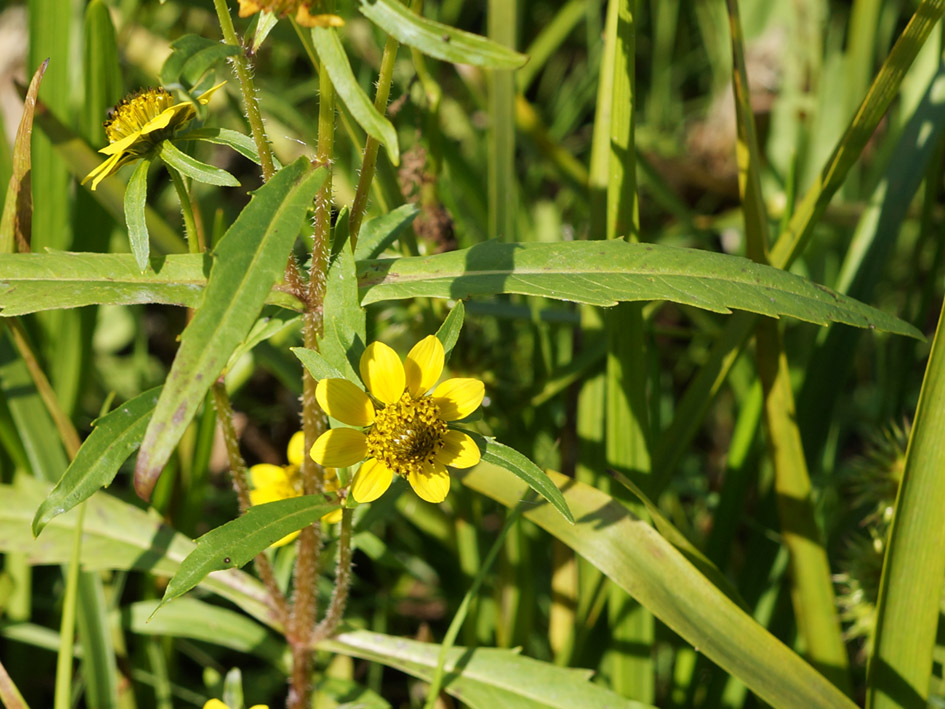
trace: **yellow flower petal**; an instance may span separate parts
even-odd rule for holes
[[[297,10],[296,19],[299,25],[307,27],[341,27],[345,24],[342,18],[336,15],[330,14],[320,14],[314,15],[310,14],[308,8],[300,4]]]
[[[253,487],[258,489],[283,484],[285,484],[287,479],[287,473],[283,467],[264,463],[251,466],[249,470],[250,478]]]
[[[374,422],[375,413],[373,404],[368,396],[354,384],[344,379],[323,379],[318,382],[316,389],[316,399],[321,407],[327,414],[344,423],[355,426],[367,426]]]
[[[484,385],[482,381],[471,378],[453,378],[442,382],[434,391],[432,395],[440,409],[440,415],[443,420],[448,421],[460,420],[470,415],[479,407],[484,397]]]
[[[275,487],[269,486],[249,490],[250,501],[252,505],[259,505],[287,498],[280,495]]]
[[[405,374],[404,367],[395,351],[387,345],[381,342],[374,342],[365,349],[360,360],[360,371],[362,379],[372,395],[385,404],[391,404],[397,402],[405,392]]]
[[[351,493],[356,501],[360,503],[370,502],[381,496],[391,485],[393,474],[391,470],[379,460],[371,458],[364,463],[355,475],[352,484]]]
[[[469,468],[480,463],[481,453],[473,438],[462,431],[450,430],[443,437],[444,447],[436,453],[435,459],[443,464],[458,468]]]
[[[300,535],[300,530],[297,530],[283,537],[269,546],[273,548],[281,547],[290,543],[296,539]]]
[[[421,471],[412,470],[407,475],[407,479],[417,495],[427,502],[436,503],[442,502],[448,494],[450,486],[450,477],[442,463],[435,462],[431,465],[427,466]]]
[[[419,398],[435,385],[442,373],[445,357],[443,345],[435,335],[429,335],[416,344],[409,352],[404,362],[407,388],[415,398]]]
[[[100,182],[108,176],[114,173],[117,169],[117,164],[121,158],[120,154],[110,156],[94,169],[83,179],[82,184],[84,184],[90,179],[92,179],[92,184],[90,189],[94,191]]]
[[[209,103],[210,99],[215,92],[227,83],[226,81],[222,81],[208,89],[200,95],[197,99],[201,104],[205,105]]]
[[[230,709],[225,703],[218,699],[212,698],[207,701],[204,705],[202,709]]]
[[[324,466],[335,467],[345,467],[356,463],[364,459],[367,454],[367,438],[364,433],[353,429],[343,428],[336,428],[326,432],[319,437],[311,448],[310,455],[318,463]]]
[[[342,518],[342,509],[340,508],[320,517],[322,521],[329,524],[334,524],[340,522]]]
[[[136,131],[106,146],[98,151],[99,153],[107,155],[113,155],[121,153],[140,139],[140,131]]]
[[[241,18],[249,17],[262,9],[261,6],[251,0],[239,0],[239,11],[238,16]]]
[[[304,433],[298,430],[292,437],[287,447],[287,457],[290,464],[297,467],[302,465],[304,458]]]
[[[193,109],[190,103],[178,103],[164,110],[141,127],[139,134],[144,135],[166,128],[177,115],[188,108]]]

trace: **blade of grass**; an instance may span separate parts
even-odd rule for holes
[[[942,523],[942,511],[945,507],[945,411],[945,310],[941,311],[920,394],[909,442],[883,569],[878,605],[874,647],[869,660],[867,682],[867,706],[873,709],[926,707],[927,703],[945,567],[945,527]]]

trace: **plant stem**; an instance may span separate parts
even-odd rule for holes
[[[351,532],[352,510],[343,507],[338,546],[338,558],[336,570],[335,584],[325,616],[315,629],[311,643],[312,648],[322,640],[332,635],[342,618],[347,600],[351,577],[351,559],[352,555]]]
[[[369,135],[366,140],[359,179],[349,218],[349,238],[351,243],[352,251],[355,249],[367,202],[369,189],[375,175],[376,160],[380,144],[376,139]],[[385,113],[391,87],[393,70],[397,54],[399,43],[395,38],[388,36],[385,45],[381,61],[374,106],[381,115]]]
[[[267,181],[275,172],[272,150],[267,138],[252,77],[250,63],[243,50],[242,45],[237,35],[225,0],[214,0],[214,6],[219,20],[225,43],[241,50],[232,59],[243,97],[244,107],[252,136],[257,148],[263,173],[263,180]]]
[[[68,709],[71,705],[71,683],[74,652],[76,615],[82,534],[86,506],[83,502],[79,507],[78,516],[75,527],[71,562],[67,572],[60,629],[60,643],[57,660],[54,705],[55,709]]]
[[[175,169],[169,165],[165,165],[179,198],[184,220],[189,250],[192,254],[201,253],[206,250],[206,245],[201,232],[197,227],[193,202],[182,175]]]

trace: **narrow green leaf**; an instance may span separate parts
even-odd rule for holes
[[[770,316],[787,316],[822,325],[834,322],[921,338],[921,333],[906,322],[782,270],[760,265],[739,257],[705,251],[652,244],[631,244],[618,239],[605,242],[529,243],[507,244],[491,241],[467,249],[428,256],[360,262],[358,275],[363,304],[419,296],[457,299],[506,293],[524,294],[610,307],[622,301],[667,300],[722,313],[737,309]]]
[[[93,304],[112,304],[117,305],[157,303],[195,307],[200,301],[211,262],[210,256],[203,254],[179,254],[162,257],[152,257],[149,270],[142,274],[131,254],[106,254],[54,252],[41,254],[0,254],[0,316],[13,316],[45,310],[80,307]],[[267,297],[267,303],[293,310],[301,310],[301,304],[291,295],[274,290]]]
[[[481,709],[500,707],[504,709],[597,707],[619,709],[645,709],[648,705],[626,699],[591,681],[592,670],[559,667],[520,655],[517,651],[508,649],[455,647],[449,651],[444,689],[470,707]],[[318,644],[320,648],[381,663],[427,681],[431,679],[437,664],[439,645],[365,631],[350,631]]]
[[[252,506],[240,517],[210,531],[196,540],[196,549],[183,560],[178,571],[168,584],[161,602],[154,613],[170,601],[189,591],[213,571],[241,567],[282,537],[315,522],[325,515],[338,508],[338,502],[326,502],[323,495],[304,495]]]
[[[109,485],[126,459],[138,448],[159,396],[162,387],[155,387],[133,398],[96,421],[92,432],[86,440],[56,486],[36,511],[32,524],[33,535],[37,537],[52,518],[71,509],[88,498],[98,490]]]
[[[451,352],[457,342],[464,322],[465,308],[463,301],[459,300],[453,307],[438,330],[436,335],[443,345],[446,359],[448,361]]]
[[[252,161],[258,165],[262,164],[255,144],[250,137],[230,129],[215,127],[203,127],[175,135],[175,142],[181,142],[191,140],[196,140],[228,146]],[[282,169],[282,164],[273,156],[274,164],[277,169]]]
[[[942,589],[945,576],[945,529],[942,512],[945,507],[945,374],[945,308],[942,308],[922,386],[911,432],[882,574],[873,651],[869,661],[867,699],[870,709],[926,707],[941,609]]]
[[[523,514],[588,560],[701,653],[749,686],[761,699],[782,709],[838,708],[851,709],[855,706],[842,692],[743,611],[687,561],[684,556],[647,523],[635,517],[625,506],[601,491],[552,471],[548,476],[559,489],[577,521],[570,525],[550,505],[537,505]],[[496,499],[508,508],[516,507],[528,488],[494,465],[483,463],[472,469],[456,473],[465,486]]]
[[[193,34],[187,34],[171,43],[172,52],[165,61],[160,73],[161,82],[167,86],[182,83],[187,90],[191,89],[207,71],[220,62],[239,53],[240,48]]]
[[[229,173],[223,170],[199,161],[184,153],[174,146],[168,139],[161,143],[159,155],[166,164],[181,173],[199,182],[220,186],[240,186],[239,181]]]
[[[347,377],[337,368],[325,359],[318,351],[301,347],[292,347],[291,350],[302,363],[316,381],[327,378],[336,378],[343,379]]]
[[[81,108],[80,133],[94,145],[105,145],[107,140],[103,122],[108,110],[121,99],[124,89],[115,29],[108,6],[103,0],[91,0],[85,9],[84,38],[84,64],[85,94]]]
[[[490,437],[485,437],[475,433],[467,432],[475,440],[481,451],[483,461],[494,464],[511,472],[524,481],[534,490],[552,504],[568,522],[573,524],[575,520],[567,503],[546,473],[534,463],[521,453],[501,443]]]
[[[125,216],[131,249],[137,264],[142,272],[146,270],[149,264],[150,242],[146,219],[147,187],[147,179],[151,161],[146,158],[139,161],[129,181],[125,192],[124,201]]]
[[[275,13],[266,11],[261,11],[258,15],[258,19],[253,38],[252,48],[254,52],[258,50],[271,31],[276,25],[279,19]]]
[[[397,0],[361,0],[361,12],[369,19],[403,44],[414,48],[427,55],[443,61],[481,66],[496,69],[515,69],[526,63],[528,57],[480,36],[430,20],[412,12]]]
[[[135,488],[142,497],[149,498],[160,473],[201,401],[236,347],[245,339],[257,317],[273,284],[281,273],[305,215],[325,177],[325,169],[312,170],[306,159],[301,158],[279,172],[258,190],[215,249],[215,258],[203,299],[181,337],[181,343],[138,456],[135,473]]]
[[[31,141],[36,100],[40,85],[49,62],[48,57],[36,71],[31,81],[24,103],[23,115],[17,130],[12,159],[12,172],[6,194],[0,222],[0,254],[11,253],[18,250],[25,253],[30,251],[33,205],[31,177],[32,173],[31,154]]]
[[[328,269],[324,306],[325,315],[323,332],[319,340],[319,350],[322,356],[336,368],[344,372],[347,378],[353,381],[358,379],[360,357],[366,346],[366,322],[364,310],[359,303],[355,263],[348,243],[334,258]]]
[[[351,68],[347,55],[335,29],[331,28],[313,28],[312,39],[322,66],[327,73],[338,96],[344,103],[354,119],[367,133],[385,146],[392,164],[396,166],[399,162],[399,148],[397,134],[391,122],[374,107],[373,102],[361,88]]]
[[[410,225],[420,212],[412,202],[401,206],[386,214],[369,220],[362,225],[358,238],[355,253],[355,259],[359,261],[366,259],[376,258],[395,241],[403,229]]]

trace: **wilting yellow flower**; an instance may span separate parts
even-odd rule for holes
[[[405,477],[419,497],[435,504],[445,499],[450,487],[450,478],[446,466],[469,468],[479,463],[481,454],[474,440],[464,432],[450,429],[447,424],[467,417],[478,408],[484,398],[484,385],[480,380],[469,378],[448,378],[428,394],[441,376],[445,359],[443,345],[431,334],[412,347],[403,363],[393,349],[378,341],[368,346],[360,359],[360,374],[371,396],[346,379],[321,379],[316,387],[316,399],[325,412],[343,423],[365,429],[337,428],[327,431],[316,440],[310,452],[313,459],[323,465],[337,467],[353,465],[367,458],[353,478],[351,492],[357,502],[371,502],[388,489],[395,474]]]
[[[335,14],[323,13],[318,13],[317,9],[321,4],[321,0],[239,0],[239,17],[248,17],[260,11],[272,12],[280,16],[293,15],[297,23],[306,27],[339,27],[345,24],[342,18]]]
[[[300,431],[294,434],[288,445],[287,454],[289,466],[280,466],[269,464],[258,464],[250,467],[249,471],[251,483],[253,487],[250,491],[250,500],[253,505],[257,505],[303,495],[303,490],[300,469],[304,456],[304,434]],[[330,467],[325,469],[325,492],[337,492],[338,488],[336,471]],[[342,514],[341,509],[336,509],[321,518],[324,522],[333,523],[340,521]],[[285,545],[291,542],[300,534],[298,530],[283,537],[272,545],[276,547]]]
[[[91,189],[95,190],[104,178],[116,172],[119,168],[151,153],[164,140],[174,135],[178,130],[196,117],[196,109],[190,101],[175,103],[171,94],[163,88],[153,88],[127,96],[109,111],[109,116],[104,125],[109,144],[98,152],[109,156],[82,180],[82,185],[92,179]],[[222,82],[207,90],[196,99],[201,104],[206,106],[212,95],[226,82]]]
[[[203,709],[230,709],[228,705],[218,699],[214,698],[209,700],[204,704]],[[249,708],[251,709],[268,709],[270,708],[266,705],[257,704]]]

